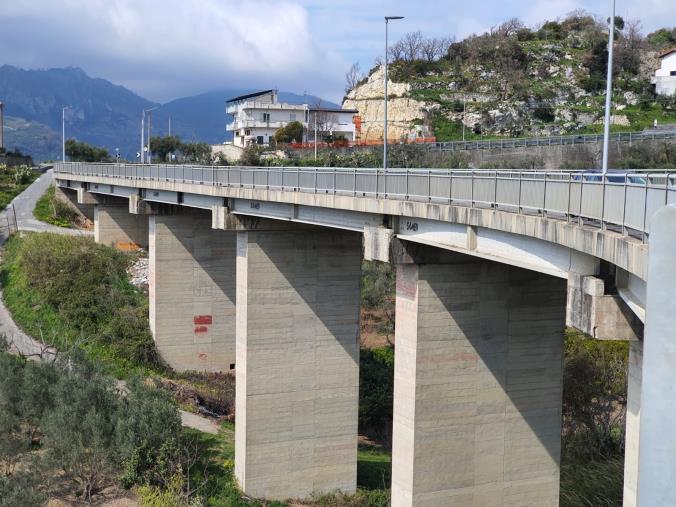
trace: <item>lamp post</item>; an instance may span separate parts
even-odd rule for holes
[[[314,111],[314,159],[316,162],[317,158],[317,111]]]
[[[157,106],[152,108],[142,110],[141,125],[141,139],[140,162],[141,164],[145,163],[145,142],[144,138],[145,132],[145,116],[152,111],[159,108]],[[150,138],[148,138],[148,143],[150,143]],[[150,136],[150,130],[149,133]],[[150,159],[150,154],[149,157]]]
[[[62,108],[62,162],[66,162],[65,145],[65,114],[66,110],[71,108],[68,106],[66,106]]]
[[[603,155],[602,166],[602,173],[606,175],[608,168],[609,137],[610,131],[610,122],[612,98],[612,82],[613,60],[614,28],[615,30],[615,0],[610,0],[611,4],[611,14],[609,24],[608,62],[606,90],[605,112],[604,129]]]
[[[383,145],[383,169],[387,170],[387,131],[388,121],[387,116],[388,94],[388,28],[390,20],[398,20],[403,19],[403,16],[385,16],[385,58],[384,81],[384,122]]]

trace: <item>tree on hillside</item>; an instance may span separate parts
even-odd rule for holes
[[[211,159],[211,146],[206,143],[194,142],[196,143],[181,143],[179,149],[188,162],[209,163]]]
[[[354,62],[351,66],[345,75],[346,80],[345,93],[349,92],[356,87],[359,82],[363,79],[363,75],[361,72],[360,66],[358,62]]]
[[[150,151],[162,161],[166,161],[169,154],[174,153],[180,149],[181,145],[181,139],[177,136],[167,136],[161,137],[152,137],[150,141]]]
[[[88,162],[106,162],[110,161],[108,149],[96,147],[84,142],[79,142],[73,139],[68,139],[65,144],[65,152],[71,161]]]
[[[279,143],[302,142],[303,138],[303,126],[300,122],[296,121],[292,121],[285,126],[280,128],[276,131],[274,135],[274,139]]]

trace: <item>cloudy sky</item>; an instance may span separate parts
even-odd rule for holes
[[[607,17],[609,0],[484,0],[477,2],[450,0],[345,0],[339,1],[317,0],[0,0],[0,62],[26,68],[78,66],[93,76],[109,79],[153,100],[161,101],[221,88],[256,88],[273,87],[298,93],[309,92],[335,101],[342,97],[345,70],[356,60],[365,71],[383,51],[383,15],[403,15],[407,19],[391,24],[391,38],[395,39],[408,31],[421,30],[427,34],[462,37],[483,31],[511,17],[518,17],[531,26],[579,8]],[[646,33],[663,26],[676,26],[676,10],[673,0],[618,0],[617,14],[629,19],[640,19]]]

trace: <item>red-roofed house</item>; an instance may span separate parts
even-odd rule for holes
[[[676,48],[672,48],[659,55],[661,63],[661,67],[655,72],[655,76],[652,77],[651,81],[655,86],[656,93],[660,95],[667,95],[667,96],[676,94]]]

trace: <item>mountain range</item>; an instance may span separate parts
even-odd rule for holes
[[[40,161],[60,157],[61,146],[62,108],[66,106],[66,138],[72,138],[106,148],[114,155],[116,147],[124,158],[133,159],[140,146],[140,122],[142,110],[156,107],[152,114],[152,135],[167,135],[171,124],[171,133],[186,141],[196,141],[217,144],[231,139],[233,134],[225,132],[225,124],[232,120],[225,113],[225,102],[232,97],[257,91],[253,89],[222,89],[178,99],[162,104],[143,98],[124,87],[103,79],[90,77],[82,69],[73,67],[42,70],[26,70],[3,64],[0,68],[0,101],[5,104],[5,146],[10,149],[16,148]],[[279,100],[290,103],[320,103],[332,107],[337,105],[314,96],[279,91]]]

